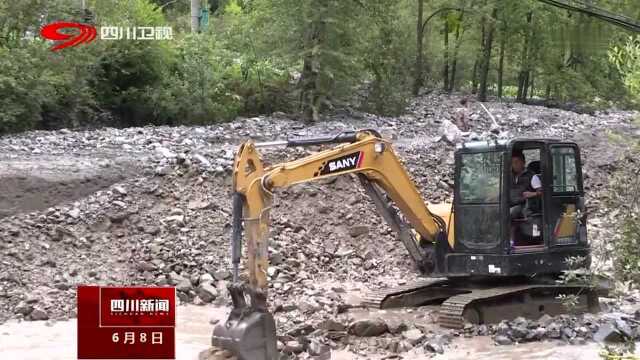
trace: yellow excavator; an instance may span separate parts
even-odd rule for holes
[[[568,258],[580,259],[587,268],[590,262],[590,247],[587,240],[585,206],[579,146],[574,143],[548,139],[519,139],[507,141],[477,141],[459,145],[455,152],[455,180],[453,202],[448,204],[426,204],[390,142],[374,130],[347,131],[334,136],[259,143],[248,141],[241,145],[236,155],[233,176],[233,218],[232,251],[233,281],[228,287],[234,305],[228,320],[214,328],[212,345],[228,349],[242,360],[277,359],[276,323],[267,306],[267,282],[269,217],[274,191],[295,184],[349,174],[355,174],[380,213],[405,247],[417,268],[425,277],[418,282],[401,287],[382,290],[368,294],[362,304],[372,307],[417,306],[432,302],[441,302],[439,322],[442,326],[454,328],[463,326],[465,322],[487,323],[519,316],[537,317],[544,313],[553,315],[567,311],[558,300],[558,294],[574,294],[579,301],[574,311],[596,311],[598,307],[597,289],[589,286],[558,283],[558,275],[569,269]],[[291,147],[328,145],[335,146],[297,160],[265,167],[258,151],[260,147],[286,146]],[[529,179],[535,176],[540,184],[535,196],[514,200],[512,193],[520,178],[512,174],[512,157],[516,152],[524,162]],[[246,238],[246,258],[247,284],[239,278],[243,233]],[[522,211],[512,216],[514,205]]]

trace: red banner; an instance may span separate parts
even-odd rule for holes
[[[78,314],[78,359],[175,359],[175,288],[169,287],[106,287],[82,286],[77,288]]]

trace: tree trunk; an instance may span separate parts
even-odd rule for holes
[[[522,73],[522,78],[521,85],[522,89],[520,102],[522,103],[526,103],[527,102],[529,86],[530,76],[530,71],[527,70]]]
[[[530,92],[529,99],[532,99],[534,96],[535,88],[534,84],[535,76],[535,71],[531,71],[530,74]]]
[[[472,94],[476,94],[478,89],[478,73],[480,69],[481,63],[481,58],[483,50],[485,46],[485,32],[486,34],[485,24],[486,20],[484,15],[481,20],[481,44],[480,49],[478,52],[478,57],[475,58],[472,77]]]
[[[546,88],[545,95],[546,100],[550,100],[551,96],[551,85],[549,84],[548,83]]]
[[[503,87],[504,65],[504,59],[506,43],[507,31],[507,24],[505,20],[501,33],[500,47],[499,62],[497,92],[498,99],[502,99],[503,93]]]
[[[424,0],[417,0],[418,2],[417,28],[416,31],[417,44],[416,51],[416,59],[413,91],[414,95],[418,95],[420,91],[424,84],[423,81],[423,35],[424,29],[423,24]]]
[[[527,28],[524,41],[521,60],[521,69],[518,76],[518,88],[517,101],[522,103],[526,103],[529,81],[529,70],[530,64],[529,55],[530,57],[529,51],[531,38],[532,18],[533,13],[528,11],[527,16]]]
[[[460,38],[461,34],[460,30],[464,13],[462,11],[460,14],[458,23],[456,27],[456,33],[455,38],[456,44],[454,50],[451,68],[451,78],[449,82],[449,87],[448,92],[451,93],[455,88],[456,75],[457,67],[457,59],[461,42]]]
[[[200,32],[200,17],[201,11],[200,0],[191,0],[190,2],[191,18],[191,31],[192,33],[196,33]]]
[[[495,20],[497,16],[497,8],[494,8],[492,12],[492,18],[489,22],[488,27],[486,34],[486,39],[484,42],[484,46],[482,59],[480,71],[480,85],[478,97],[478,101],[485,102],[487,99],[488,77],[490,66],[493,41],[493,37],[495,29]]]
[[[444,25],[444,55],[443,64],[444,62],[443,69],[443,90],[448,92],[449,88],[449,23],[447,18],[445,18]]]
[[[319,120],[320,109],[323,99],[320,89],[320,73],[321,67],[318,50],[324,43],[326,29],[324,20],[322,22],[323,13],[319,16],[314,14],[314,20],[312,21],[305,37],[305,47],[306,53],[303,60],[303,67],[300,80],[301,88],[300,101],[302,117],[305,122],[314,122]]]

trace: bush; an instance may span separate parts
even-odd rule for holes
[[[25,40],[19,46],[11,49],[0,47],[0,83],[0,134],[38,128],[46,129],[79,125],[82,119],[95,116],[93,98],[87,84],[85,75],[82,70],[83,57],[73,58],[73,49],[64,56],[49,51],[49,45],[37,40]]]
[[[631,161],[626,169],[622,170],[612,179],[611,183],[610,200],[612,207],[619,210],[618,214],[619,218],[617,225],[620,230],[620,240],[615,244],[614,251],[614,267],[618,278],[623,281],[632,281],[640,285],[640,245],[640,170],[638,166]],[[635,147],[633,158],[638,159],[640,156],[640,144]]]

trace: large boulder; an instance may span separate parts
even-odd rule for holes
[[[366,337],[377,336],[384,334],[388,331],[388,327],[385,321],[379,318],[374,319],[368,319],[358,320],[350,324],[349,329],[349,333],[356,336]]]

